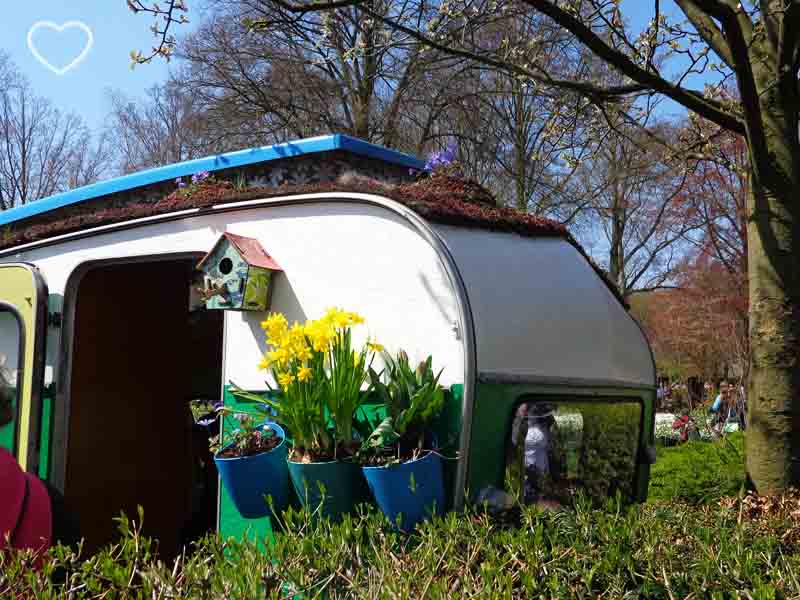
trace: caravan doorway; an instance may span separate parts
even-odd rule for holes
[[[86,549],[91,552],[116,539],[117,525],[114,520],[122,512],[138,521],[137,506],[144,508],[143,533],[158,540],[161,555],[166,559],[177,554],[183,545],[216,527],[216,472],[208,451],[206,430],[194,424],[189,402],[194,399],[219,400],[222,385],[223,311],[190,310],[190,290],[196,258],[95,266],[84,273],[75,290],[64,493],[68,506],[77,513]]]

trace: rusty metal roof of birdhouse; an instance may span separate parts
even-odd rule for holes
[[[282,269],[263,248],[259,241],[255,239],[226,232],[222,236],[209,253],[198,263],[197,268],[200,268],[209,258],[214,252],[219,244],[225,239],[234,246],[241,256],[249,265],[276,271],[282,271]]]

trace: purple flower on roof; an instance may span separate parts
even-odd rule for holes
[[[455,161],[457,154],[457,146],[455,142],[451,142],[446,148],[446,149],[432,153],[429,157],[424,167],[424,170],[429,171],[434,171],[440,168],[448,166]]]
[[[206,179],[211,175],[208,171],[201,171],[203,172],[196,173],[192,175],[192,183],[195,184],[199,183]]]

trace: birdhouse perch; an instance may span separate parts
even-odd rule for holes
[[[204,273],[204,285],[201,291],[204,298],[207,309],[266,311],[269,307],[274,275],[282,270],[256,239],[225,233],[220,238],[209,253],[199,262],[196,268]]]

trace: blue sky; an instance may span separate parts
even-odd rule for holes
[[[100,127],[109,108],[106,92],[110,87],[131,95],[141,95],[145,89],[166,77],[169,67],[161,60],[130,70],[130,51],[134,49],[148,50],[155,40],[149,29],[152,21],[148,15],[135,15],[128,9],[124,0],[31,0],[13,1],[7,0],[3,8],[3,16],[0,20],[0,49],[7,52],[30,81],[36,93],[48,97],[64,110],[77,112],[93,127]],[[37,21],[50,21],[60,25],[73,19],[84,23],[93,31],[94,43],[84,61],[60,77],[38,62],[29,49],[26,41],[30,29]],[[40,27],[34,36],[34,44],[42,56],[58,67],[67,64],[80,53],[86,41],[86,35],[78,29],[69,29],[60,34]]]
[[[64,110],[77,112],[94,128],[100,128],[109,109],[107,94],[108,89],[119,90],[130,96],[140,96],[150,86],[164,79],[168,72],[168,65],[162,60],[130,69],[130,51],[134,49],[148,50],[155,41],[149,29],[152,21],[148,15],[135,15],[129,11],[124,0],[24,0],[20,2],[6,2],[0,26],[0,48],[10,54],[12,59],[29,79],[36,93],[48,97]],[[84,61],[63,75],[57,75],[36,60],[28,47],[27,40],[29,29],[38,21],[50,21],[59,25],[72,20],[84,22],[93,31],[94,43]],[[38,29],[33,39],[39,53],[57,67],[67,64],[79,54],[86,41],[85,34],[75,28],[59,33],[45,29]],[[642,28],[652,13],[652,2],[645,0],[623,0],[623,9],[636,29]],[[672,0],[663,0],[661,9],[669,15],[679,13]],[[190,4],[189,20],[200,21],[196,2]],[[685,112],[672,102],[663,107],[665,113]],[[691,84],[702,88],[702,80],[695,79]],[[178,27],[179,34],[188,31],[189,26]]]

